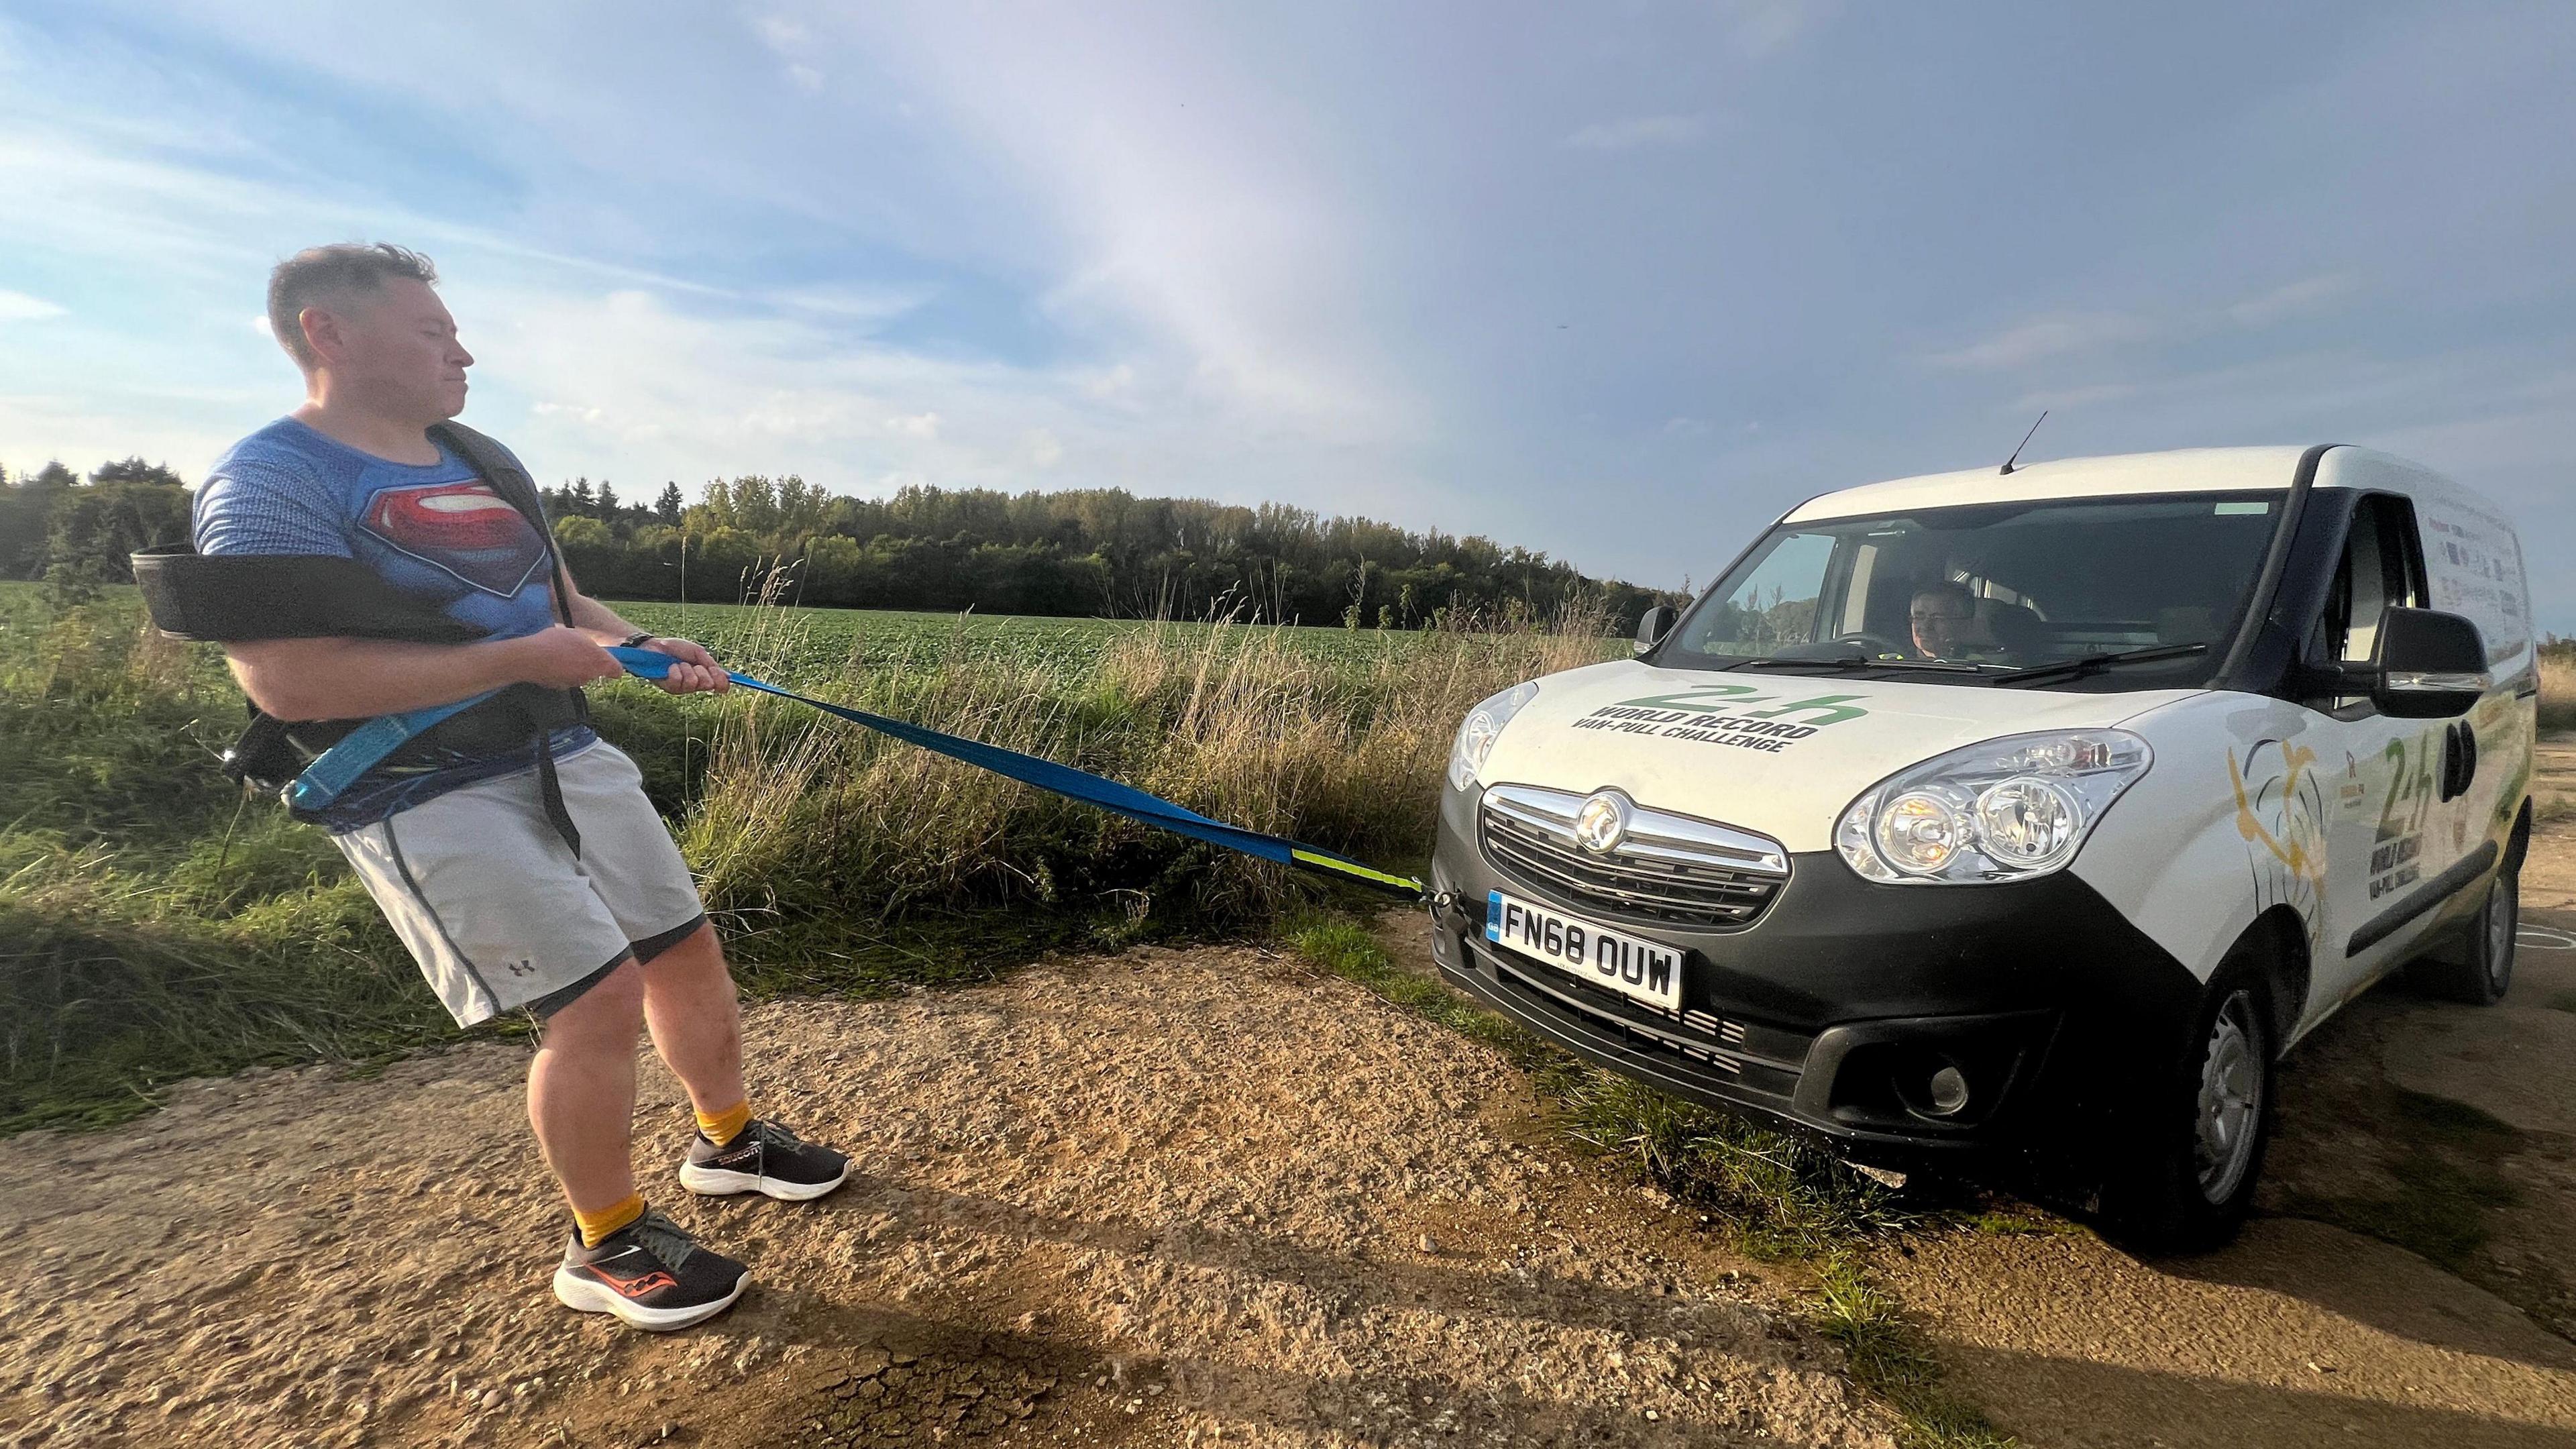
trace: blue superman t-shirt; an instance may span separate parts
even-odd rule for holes
[[[443,444],[438,463],[406,466],[342,444],[293,418],[281,418],[238,442],[211,469],[193,500],[193,543],[200,554],[318,555],[351,558],[367,565],[386,583],[497,639],[536,633],[557,621],[546,541],[531,522]],[[334,830],[355,829],[459,786],[534,766],[534,743],[495,756],[456,753],[370,771],[323,812],[323,822]],[[556,731],[550,745],[558,757],[596,738],[585,724]]]

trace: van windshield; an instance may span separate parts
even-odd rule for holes
[[[2110,654],[2141,652],[2133,667],[2088,669],[2065,679],[2065,687],[2090,690],[2171,688],[2208,679],[2226,653],[2283,510],[2286,493],[2275,491],[2025,501],[1780,525],[1754,547],[1681,621],[1653,662],[1673,668],[1758,668],[1757,660],[1821,663],[1855,671],[1878,669],[1929,682],[1990,683],[2014,672]]]

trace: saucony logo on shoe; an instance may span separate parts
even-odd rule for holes
[[[589,1269],[590,1273],[628,1298],[639,1298],[659,1288],[676,1287],[678,1280],[667,1271],[656,1269],[631,1277],[623,1278],[594,1266]]]

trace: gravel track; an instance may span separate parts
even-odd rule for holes
[[[18,1263],[0,1294],[16,1342],[0,1355],[0,1438],[15,1444],[637,1444],[855,1443],[1889,1445],[1890,1416],[1859,1398],[1778,1286],[1711,1247],[1692,1219],[1553,1145],[1519,1074],[1497,1055],[1286,960],[1249,950],[1150,951],[1028,970],[988,987],[874,1003],[788,1002],[748,1014],[757,1102],[856,1156],[853,1184],[812,1206],[658,1195],[682,1222],[755,1265],[755,1289],[734,1312],[696,1331],[655,1339],[560,1310],[545,1287],[564,1224],[522,1124],[523,1047],[484,1045],[403,1061],[371,1081],[311,1068],[188,1086],[162,1112],[111,1133],[14,1141],[19,1160],[49,1165],[0,1183],[0,1232]],[[654,1067],[645,1080],[644,1154],[675,1159],[687,1128],[678,1086]]]

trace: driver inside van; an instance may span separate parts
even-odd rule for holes
[[[2003,649],[1978,611],[1975,599],[1962,584],[1944,581],[1924,586],[1914,594],[1909,608],[1912,639],[1920,657],[1927,660],[1960,661],[1996,657]]]

